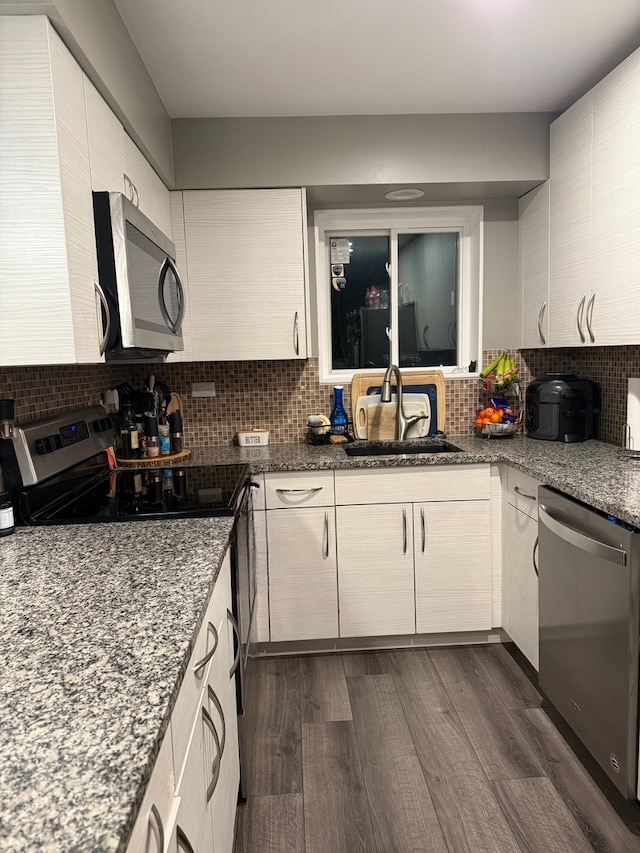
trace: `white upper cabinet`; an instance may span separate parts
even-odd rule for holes
[[[105,360],[100,351],[103,334],[96,289],[97,273],[90,172],[82,71],[44,16],[2,16],[0,24],[0,365],[91,363]]]
[[[94,191],[122,192],[167,236],[172,237],[170,192],[124,129],[119,120],[90,81],[84,77],[87,128],[91,169],[91,184]]]
[[[92,191],[126,192],[123,178],[125,170],[125,132],[121,123],[89,79],[85,75],[84,80],[85,102],[90,161]]]
[[[549,331],[549,180],[519,199],[519,263],[523,302],[522,346],[528,348],[548,346]]]
[[[637,51],[593,89],[593,135],[591,285],[593,306],[589,317],[595,344],[640,343],[640,51]]]
[[[549,346],[578,346],[588,342],[586,314],[590,297],[591,238],[592,104],[592,94],[588,93],[551,124],[550,197],[550,269]]]
[[[640,51],[636,51],[551,125],[549,345],[554,346],[640,344],[640,233],[638,228],[640,202]]]
[[[183,191],[184,223],[190,305],[193,360],[297,359],[307,357],[306,320],[306,212],[304,191],[299,189]]]
[[[142,212],[168,237],[172,237],[170,192],[148,162],[143,154],[130,137],[125,133],[124,143],[125,157],[124,183],[125,187],[124,191]]]

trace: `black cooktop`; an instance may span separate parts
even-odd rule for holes
[[[106,454],[101,453],[34,487],[23,490],[20,497],[22,517],[26,523],[34,525],[103,522],[234,515],[241,499],[248,476],[248,466],[244,464],[230,464],[207,466],[136,468],[111,470],[106,463]]]

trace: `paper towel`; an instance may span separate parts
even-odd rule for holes
[[[624,445],[626,449],[631,451],[640,452],[640,378],[628,378],[627,412],[625,428]]]

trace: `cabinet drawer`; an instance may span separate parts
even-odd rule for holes
[[[334,506],[334,476],[333,471],[317,471],[313,472],[275,473],[265,475],[265,497],[267,509],[292,508],[315,506]]]
[[[335,471],[336,505],[457,500],[490,499],[490,466],[486,464],[472,465],[448,465],[399,469],[394,468],[384,469]]]
[[[219,657],[224,657],[226,664],[227,646],[227,608],[230,595],[230,559],[227,553],[217,580],[176,700],[172,717],[172,737],[176,780],[180,780],[195,716],[202,690],[205,685],[214,660]],[[213,651],[213,655],[207,660],[208,655]],[[202,662],[201,667],[196,666]]]
[[[127,849],[127,853],[139,853],[143,851],[156,849],[157,842],[153,843],[161,834],[166,838],[171,830],[177,802],[175,798],[171,735],[169,729],[165,735],[134,826]]]
[[[529,475],[508,466],[507,481],[507,499],[508,503],[525,513],[531,518],[537,518],[537,496],[538,488],[542,483]]]

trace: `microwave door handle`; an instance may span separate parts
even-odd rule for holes
[[[172,332],[176,333],[180,330],[185,311],[185,307],[184,288],[179,273],[175,264],[171,258],[167,256],[163,261],[158,278],[158,299],[161,312],[165,322]],[[167,311],[164,295],[164,285],[167,273],[171,270],[175,278],[177,286],[178,316],[174,322]]]
[[[99,354],[103,355],[107,348],[111,333],[111,311],[103,289],[97,281],[94,281],[95,290],[104,311],[106,321],[102,339],[99,346]]]

